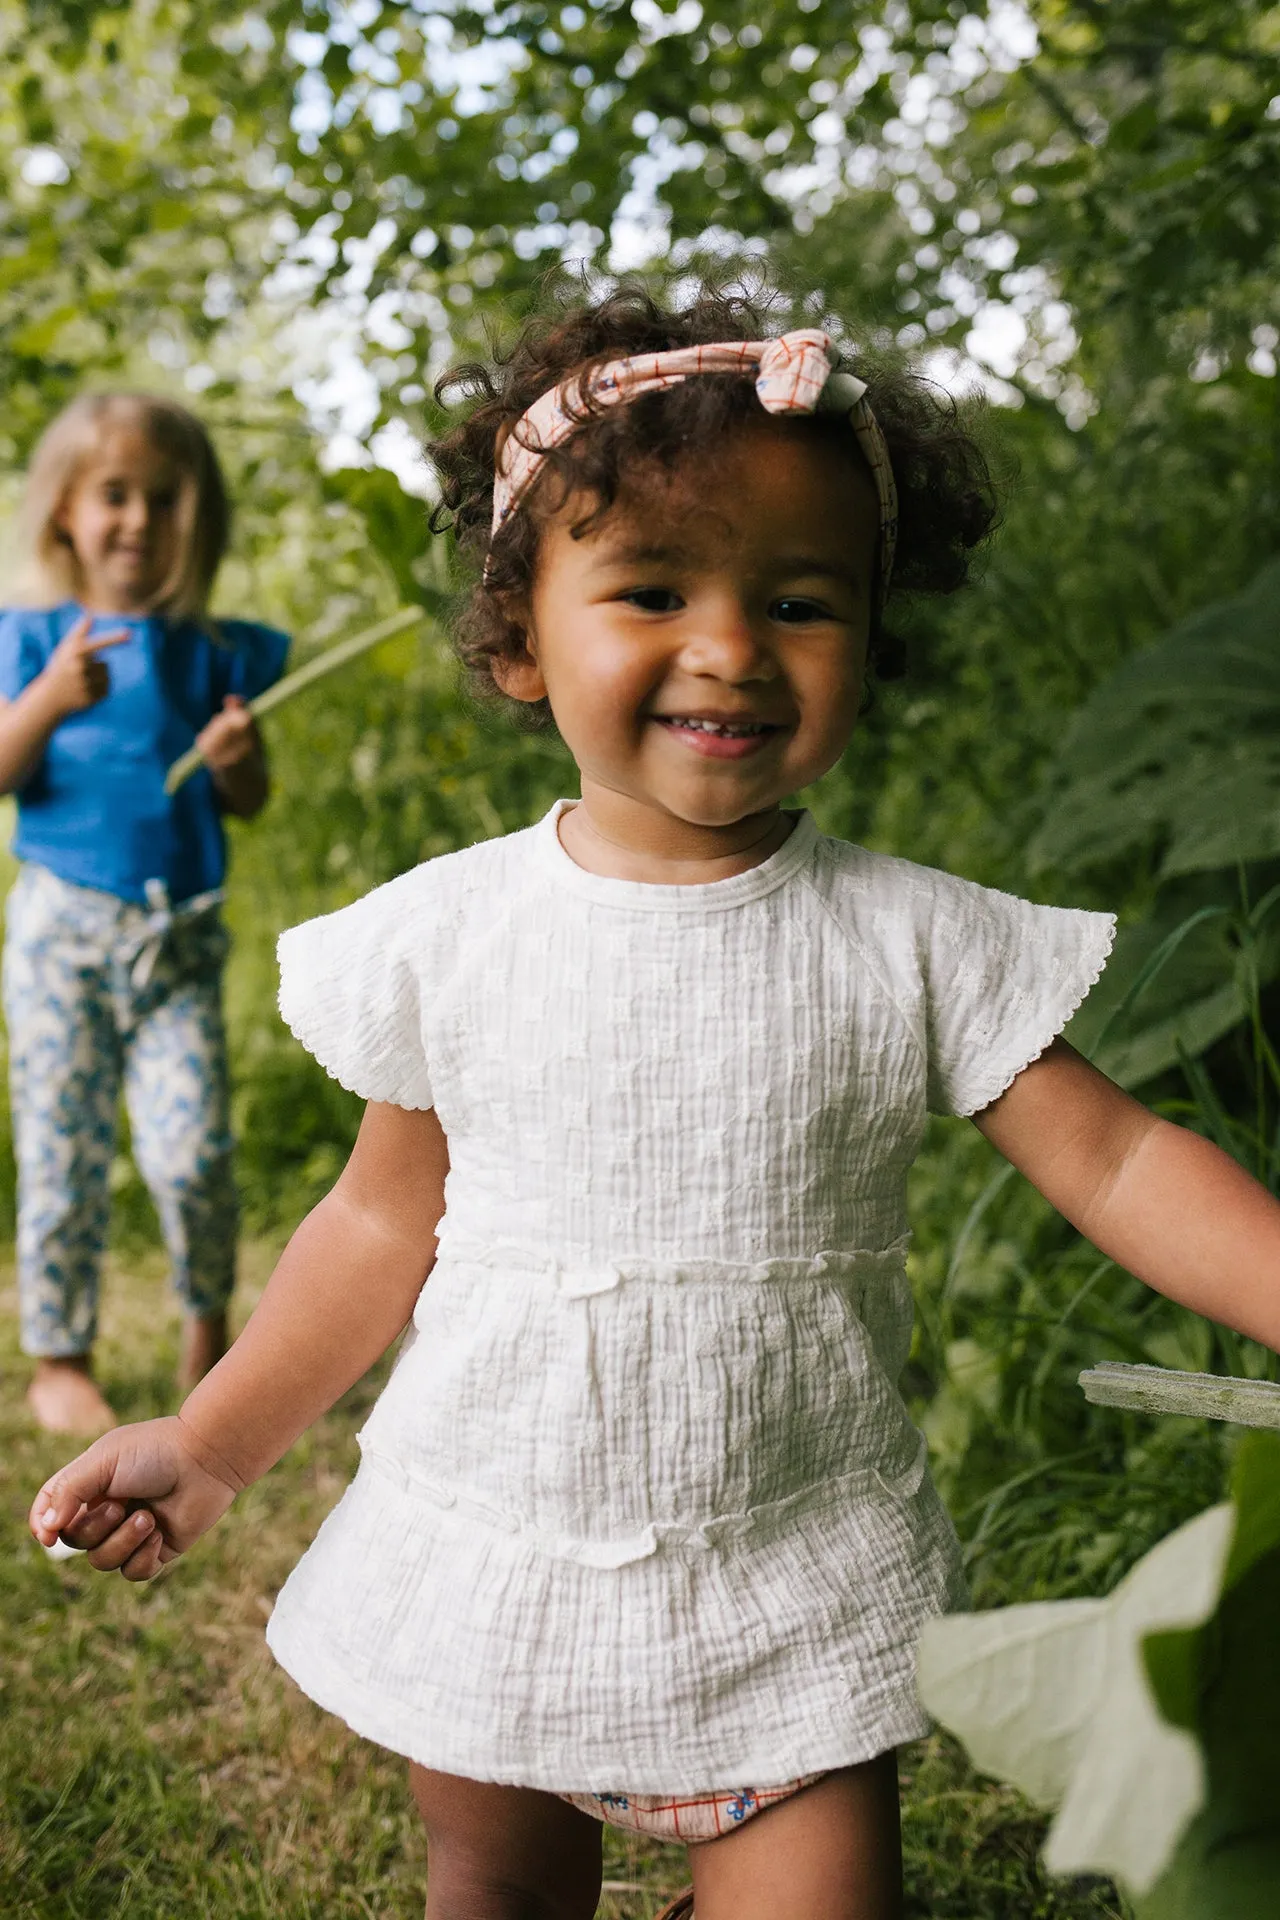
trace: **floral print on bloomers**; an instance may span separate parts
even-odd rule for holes
[[[561,1793],[556,1796],[605,1824],[670,1842],[698,1843],[715,1839],[735,1830],[761,1812],[789,1798],[825,1776],[822,1771],[801,1776],[781,1786],[766,1789],[740,1788],[689,1796],[613,1793]]]
[[[18,1189],[17,1259],[23,1348],[34,1356],[59,1357],[86,1352],[96,1337],[99,1268],[109,1219],[109,1175],[115,1148],[119,1094],[123,1084],[135,1159],[156,1205],[178,1292],[187,1310],[206,1316],[224,1307],[233,1288],[237,1223],[221,981],[228,941],[213,895],[171,910],[158,892],[151,909],[64,880],[36,863],[24,864],[6,902],[3,993],[10,1048],[10,1083]]]

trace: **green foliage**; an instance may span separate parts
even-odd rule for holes
[[[1252,1433],[1241,1443],[1233,1476],[1233,1509],[1213,1508],[1152,1549],[1108,1600],[1051,1602],[934,1622],[926,1631],[921,1652],[921,1691],[927,1705],[960,1735],[979,1766],[1020,1786],[1034,1801],[1057,1808],[1045,1859],[1054,1872],[1101,1868],[1116,1872],[1137,1894],[1139,1920],[1264,1920],[1272,1913],[1280,1868],[1280,1665],[1275,1658],[1276,1617],[1280,1604],[1280,1438]]]
[[[1276,1657],[1276,1623],[1280,1615],[1280,1439],[1256,1434],[1242,1442],[1232,1479],[1237,1521],[1215,1611],[1202,1626],[1150,1635],[1144,1646],[1146,1672],[1165,1719],[1195,1736],[1204,1752],[1207,1780],[1206,1803],[1184,1836],[1169,1867],[1139,1909],[1140,1920],[1268,1920],[1280,1880],[1280,1667]]]
[[[1177,1066],[1185,1067],[1251,1019],[1262,989],[1280,974],[1280,896],[1275,887],[1280,865],[1245,874],[1230,870],[1161,889],[1145,918],[1121,931],[1112,960],[1098,989],[1072,1027],[1071,1039],[1124,1086],[1141,1087]],[[1250,885],[1267,889],[1256,904],[1250,904]],[[1266,1179],[1266,1154],[1257,1169]],[[1269,1045],[1259,1030],[1259,1045]]]
[[[1043,818],[1027,850],[1032,868],[1120,873],[1137,859],[1157,889],[1143,920],[1122,933],[1113,963],[1075,1031],[1078,1042],[1123,1083],[1136,1086],[1201,1053],[1246,1019],[1258,995],[1280,972],[1280,629],[1280,563],[1272,562],[1239,594],[1200,609],[1104,679],[1077,713],[1050,767]]]
[[[1022,1600],[1107,1593],[1164,1534],[1223,1496],[1226,1462],[1221,1432],[1186,1421],[1153,1422],[1111,1410],[1088,1407],[1076,1383],[1080,1371],[1106,1359],[1266,1376],[1269,1356],[1154,1294],[1081,1242],[970,1128],[938,1121],[912,1177],[911,1208],[916,1235],[909,1267],[919,1312],[906,1384],[928,1437],[937,1480],[961,1533],[974,1603],[986,1607]]]
[[[979,1769],[1010,1781],[1038,1805],[1056,1810],[1044,1853],[1054,1873],[1106,1870],[1143,1895],[1164,1872],[1181,1835],[1204,1799],[1203,1769],[1193,1740],[1163,1721],[1145,1678],[1143,1639],[1154,1628],[1200,1624],[1213,1610],[1231,1530],[1230,1510],[1221,1506],[1201,1515],[1151,1549],[1107,1599],[1062,1600],[947,1617],[927,1624],[920,1644],[919,1685],[924,1704],[962,1741]]]
[[[451,583],[419,503],[378,467],[320,472],[320,436],[293,394],[336,338],[359,352],[376,388],[366,439],[388,420],[437,425],[427,390],[443,356],[506,330],[565,254],[603,275],[612,241],[653,246],[658,283],[705,265],[726,274],[768,255],[791,298],[880,350],[963,349],[993,301],[1018,319],[987,430],[1005,492],[1005,526],[975,588],[954,602],[893,609],[909,638],[912,678],[880,698],[843,763],[808,797],[824,827],[1003,887],[1122,912],[1117,959],[1073,1032],[1104,1064],[1278,1184],[1280,1093],[1267,1031],[1277,965],[1273,644],[1263,584],[1276,552],[1279,384],[1266,374],[1276,270],[1278,121],[1271,116],[1280,9],[1239,0],[1032,0],[1033,40],[1001,46],[1009,8],[919,0],[897,10],[704,0],[701,9],[612,0],[549,11],[540,0],[506,0],[496,8],[293,0],[20,5],[0,0],[0,382],[0,464],[16,469],[56,406],[87,382],[129,380],[196,398],[226,457],[240,518],[219,606],[273,620],[299,635],[298,658],[413,599],[439,616],[266,722],[276,784],[265,816],[233,834],[231,1013],[242,1184],[252,1221],[288,1226],[334,1177],[359,1111],[286,1037],[275,1014],[274,935],[436,852],[527,823],[574,779],[561,748],[473,712],[459,695],[439,612]],[[1220,1432],[1085,1407],[1074,1376],[1105,1357],[1263,1375],[1270,1357],[1148,1292],[1083,1246],[966,1126],[938,1122],[912,1180],[913,1276],[921,1318],[907,1383],[963,1534],[977,1601],[1109,1594],[1144,1552],[1223,1494],[1229,1451]],[[913,1896],[921,1914],[1067,1912],[1034,1872],[1037,1827],[1009,1803],[956,1815],[952,1776],[927,1768]],[[122,1159],[118,1212],[136,1239],[146,1204]],[[1098,1889],[1071,1911],[1114,1911]]]
[[[1280,856],[1280,561],[1266,565],[1243,592],[1201,608],[1106,679],[1076,713],[1051,773],[1045,820],[1028,850],[1033,865],[1077,872],[1157,849],[1157,876],[1163,880]]]

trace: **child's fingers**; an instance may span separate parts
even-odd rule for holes
[[[130,639],[131,634],[128,628],[121,628],[99,635],[95,635],[84,640],[82,652],[95,657],[101,650],[116,646]]]
[[[60,1538],[68,1545],[83,1551],[97,1548],[128,1516],[129,1510],[123,1502],[108,1500],[84,1510],[68,1524],[60,1528]]]
[[[242,702],[232,705],[228,702],[235,696],[229,696],[228,701],[209,723],[209,728],[217,737],[236,738],[252,733],[256,727],[254,716]]]
[[[77,1520],[86,1508],[96,1506],[109,1492],[119,1464],[118,1437],[109,1433],[48,1480],[34,1501],[29,1518],[30,1529],[42,1545],[51,1545],[63,1528]]]
[[[120,1571],[159,1530],[154,1516],[144,1508],[132,1514],[87,1555],[89,1564],[99,1571]]]
[[[153,1578],[177,1555],[164,1544],[162,1530],[158,1527],[124,1563],[120,1569],[122,1576],[129,1581],[142,1582]]]

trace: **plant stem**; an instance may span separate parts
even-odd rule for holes
[[[309,686],[381,642],[408,629],[427,617],[426,608],[415,607],[404,609],[369,628],[335,645],[282,679],[248,703],[249,711],[257,718],[272,710]],[[198,748],[194,746],[172,763],[166,774],[165,791],[172,796],[203,764]]]
[[[1106,1363],[1080,1373],[1079,1380],[1089,1403],[1155,1414],[1176,1414],[1227,1421],[1242,1425],[1280,1430],[1280,1386],[1271,1382],[1160,1368],[1144,1364]]]

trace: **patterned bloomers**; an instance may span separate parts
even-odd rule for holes
[[[18,1191],[17,1253],[23,1348],[33,1356],[58,1357],[86,1352],[95,1341],[99,1266],[109,1217],[109,1181],[122,1079],[135,1158],[156,1205],[178,1292],[187,1309],[204,1316],[224,1307],[233,1288],[237,1223],[220,984],[228,940],[213,898],[170,912],[160,898],[151,912],[108,893],[73,885],[39,865],[27,863],[7,897],[3,976]]]
[[[736,1829],[757,1814],[813,1784],[824,1775],[820,1772],[804,1775],[775,1788],[711,1791],[699,1796],[563,1793],[557,1796],[583,1812],[610,1825],[664,1840],[694,1843],[715,1839]]]

